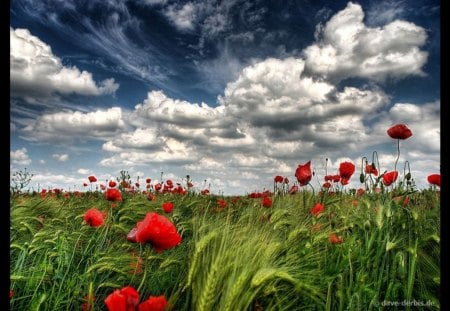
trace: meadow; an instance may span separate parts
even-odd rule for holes
[[[198,192],[153,194],[145,191],[122,192],[120,200],[107,200],[105,191],[96,190],[79,193],[46,192],[11,195],[10,218],[10,310],[107,310],[105,299],[115,291],[130,286],[139,294],[139,303],[151,297],[165,296],[167,310],[376,310],[384,308],[403,310],[414,309],[440,310],[440,207],[439,192],[430,185],[430,189],[401,194],[385,189],[379,192],[361,193],[342,189],[315,192],[302,188],[294,194],[273,191],[236,197],[217,196]],[[177,245],[157,250],[152,243],[136,243],[128,239],[130,231],[152,211],[173,223],[182,239]],[[93,207],[103,213],[103,223],[98,225],[85,219],[85,212]],[[172,203],[171,209],[165,209],[168,203]]]

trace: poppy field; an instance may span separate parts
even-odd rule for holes
[[[297,181],[293,183],[281,175],[274,176],[272,189],[240,196],[213,195],[206,189],[195,191],[189,178],[179,183],[168,180],[155,184],[147,177],[144,187],[124,174],[101,185],[95,176],[88,176],[88,182],[96,187],[84,192],[70,192],[59,189],[42,189],[36,192],[12,191],[10,198],[10,310],[231,310],[422,310],[440,310],[440,173],[428,175],[429,189],[415,189],[410,173],[397,171],[397,160],[393,171],[381,172],[375,156],[371,163],[364,158],[360,167],[351,162],[340,163],[338,174],[323,176],[323,184],[319,191],[309,188],[312,174],[310,160],[293,169]],[[402,124],[388,130],[388,135],[399,141],[413,134]],[[362,187],[355,189],[347,188],[349,180],[358,177]]]

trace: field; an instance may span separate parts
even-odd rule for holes
[[[361,193],[341,188],[316,193],[304,187],[292,194],[274,191],[237,197],[219,196],[191,191],[184,193],[159,193],[152,195],[143,191],[121,192],[121,200],[106,199],[105,190],[93,190],[81,193],[61,193],[57,192],[12,194],[10,202],[10,310],[107,310],[105,298],[128,285],[138,291],[140,304],[153,296],[165,296],[167,310],[377,310],[440,310],[440,192],[435,188],[401,193],[386,189],[376,192]],[[130,231],[152,211],[174,225],[182,241],[173,245],[157,243],[154,237],[145,243],[138,243],[130,237]],[[100,224],[86,218],[85,212],[93,208],[99,210],[104,221]],[[158,310],[142,305],[138,310]],[[173,211],[166,203],[172,203]]]

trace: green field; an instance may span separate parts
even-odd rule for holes
[[[130,285],[139,292],[142,302],[151,296],[165,295],[170,310],[377,310],[389,306],[389,310],[406,310],[411,309],[440,310],[440,207],[439,192],[431,189],[409,194],[409,204],[403,204],[403,199],[392,199],[389,192],[358,195],[342,192],[315,194],[309,191],[301,191],[293,195],[271,195],[272,207],[263,207],[261,198],[237,197],[221,197],[191,193],[186,195],[162,194],[150,201],[142,193],[124,194],[123,200],[114,206],[101,191],[90,191],[77,195],[48,195],[43,198],[38,194],[20,194],[11,197],[10,216],[10,266],[11,310],[106,310],[105,298],[115,290]],[[127,233],[151,211],[168,217],[182,237],[182,242],[173,248],[158,252],[148,243],[134,243],[127,241]],[[94,207],[106,213],[105,223],[98,227],[90,227],[83,219],[85,211]],[[310,210],[317,202],[325,206],[322,213],[314,216]],[[172,202],[174,206],[172,213],[165,213],[162,208],[163,202]],[[332,243],[329,236],[336,233],[340,243]]]

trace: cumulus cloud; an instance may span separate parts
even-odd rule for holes
[[[53,158],[58,161],[61,162],[65,162],[69,159],[69,155],[67,154],[52,154],[52,158]]]
[[[425,75],[422,69],[427,60],[428,53],[419,49],[425,44],[427,37],[425,29],[412,23],[401,20],[395,20],[381,27],[368,27],[363,23],[364,13],[360,5],[349,2],[346,8],[333,16],[324,26],[319,28],[319,42],[307,47],[304,51],[306,62],[306,67],[309,72],[327,77],[327,79],[338,81],[350,77],[361,77],[381,81],[389,77],[396,78],[401,78],[411,75],[421,76]]]
[[[106,110],[101,110],[85,113],[77,111],[71,111],[46,114],[41,115],[32,123],[21,129],[21,138],[31,141],[48,142],[52,143],[72,141],[76,139],[95,138],[108,137],[115,134],[126,126],[122,118],[122,111],[120,107],[114,107]]]
[[[54,55],[49,45],[43,42],[37,37],[32,35],[28,29],[17,28],[17,29],[10,28],[10,69],[11,95],[20,96],[25,98],[48,97],[54,94],[69,94],[74,93],[82,95],[94,95],[111,94],[115,92],[119,86],[112,78],[101,81],[98,85],[93,79],[92,74],[86,71],[81,71],[75,66],[70,67],[64,66],[59,58]]]
[[[11,160],[13,164],[20,165],[30,165],[32,162],[32,160],[30,159],[26,148],[21,148],[14,151],[10,151],[10,160]]]

